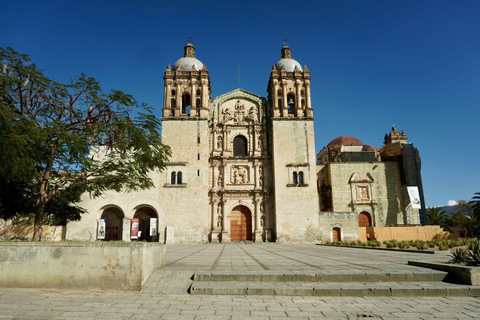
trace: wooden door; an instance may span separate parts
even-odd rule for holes
[[[249,209],[243,206],[237,206],[232,210],[231,217],[231,241],[237,241],[252,240],[252,228],[251,213]]]
[[[334,228],[333,229],[333,240],[334,242],[339,241],[341,241],[341,232],[340,228],[336,227]]]
[[[359,227],[368,227],[372,226],[371,221],[371,217],[369,213],[365,211],[364,211],[359,214]]]

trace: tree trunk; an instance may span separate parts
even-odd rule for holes
[[[32,239],[33,242],[40,242],[43,234],[44,215],[45,205],[46,207],[46,202],[40,201],[37,207],[35,215],[34,230],[33,236]]]

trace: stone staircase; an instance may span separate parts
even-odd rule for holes
[[[448,272],[419,268],[409,273],[383,273],[379,271],[360,273],[324,272],[279,272],[271,271],[251,272],[203,271],[195,273],[193,283],[190,289],[190,294],[205,295],[268,295],[291,296],[378,296],[388,296],[401,297],[424,296],[438,297],[453,296],[480,296],[480,287],[445,282],[448,278]]]

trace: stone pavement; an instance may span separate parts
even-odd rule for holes
[[[445,261],[449,258],[443,254],[430,255],[414,253],[405,253],[308,245],[249,244],[205,245],[170,245],[167,249],[167,265],[153,274],[141,292],[129,292],[90,290],[30,289],[14,289],[0,288],[0,319],[216,319],[275,319],[282,318],[305,319],[360,319],[365,318],[390,319],[430,319],[434,318],[453,319],[480,318],[480,299],[468,297],[416,297],[408,298],[386,297],[243,296],[216,295],[202,296],[188,294],[187,290],[192,282],[191,277],[196,271],[240,271],[250,272],[271,270],[300,271],[322,270],[336,272],[365,272],[382,271],[413,272],[417,267],[405,265],[407,260]]]

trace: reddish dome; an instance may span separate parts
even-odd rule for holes
[[[359,140],[353,137],[349,136],[341,136],[331,141],[328,145],[328,147],[348,146],[364,146],[364,144]]]

